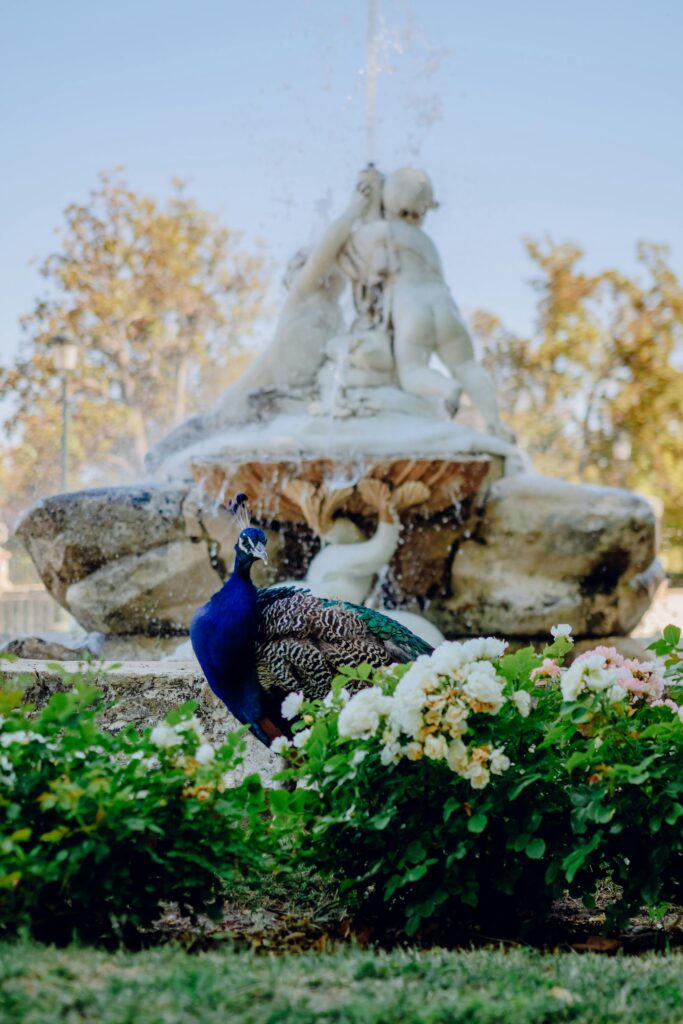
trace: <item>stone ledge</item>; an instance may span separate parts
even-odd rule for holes
[[[70,661],[48,662],[41,660],[18,659],[11,661],[0,660],[0,683],[25,685],[25,701],[41,708],[52,694],[70,688],[63,674],[87,673],[90,683],[102,690],[107,701],[117,702],[102,712],[101,723],[106,730],[117,731],[131,723],[142,729],[162,720],[171,709],[191,700],[198,701],[197,714],[205,727],[208,738],[216,744],[220,744],[227,734],[241,727],[211,690],[194,662],[170,662],[148,661],[117,663],[99,663]],[[245,759],[238,776],[257,771],[266,779],[270,779],[277,766],[277,759],[253,737],[248,734]]]

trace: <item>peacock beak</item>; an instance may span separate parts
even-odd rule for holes
[[[254,557],[263,561],[264,565],[268,565],[268,557],[266,547],[263,543],[258,543],[254,546],[253,551]]]

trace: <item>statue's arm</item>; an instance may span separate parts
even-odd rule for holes
[[[297,276],[293,291],[301,295],[310,294],[319,289],[321,280],[330,270],[348,240],[354,223],[364,216],[372,200],[374,184],[361,173],[356,190],[349,205],[343,214],[330,225],[310,254],[304,266]]]

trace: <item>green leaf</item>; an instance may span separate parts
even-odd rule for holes
[[[528,774],[508,791],[508,800],[514,800],[530,785],[544,777],[541,773]]]
[[[540,860],[544,855],[546,848],[546,844],[544,839],[537,837],[529,842],[525,848],[525,852],[528,857],[533,860]]]
[[[44,842],[55,843],[61,841],[69,832],[69,827],[62,825],[44,833],[40,836],[40,840]]]
[[[567,882],[571,883],[574,879],[576,875],[586,863],[592,853],[600,843],[600,834],[596,833],[590,841],[578,847],[562,860],[562,864]]]
[[[415,863],[422,862],[425,857],[426,851],[423,843],[418,840],[415,840],[409,844],[405,851],[405,856],[408,861]]]
[[[435,862],[434,860],[429,860],[416,865],[406,871],[403,876],[404,883],[415,882],[420,880],[427,872],[429,866]]]
[[[447,823],[453,813],[461,808],[462,804],[460,800],[454,797],[449,797],[449,798],[444,805],[443,810],[443,821]]]
[[[683,813],[683,805],[676,803],[671,806],[664,819],[669,826],[675,824],[676,822]]]
[[[488,820],[487,814],[480,812],[469,818],[467,826],[468,831],[474,834],[479,834],[485,830]]]
[[[374,816],[368,820],[368,827],[378,831],[382,831],[388,826],[394,815],[394,809],[390,809]]]
[[[13,832],[9,837],[10,840],[16,842],[22,842],[30,839],[32,833],[32,829],[28,827],[24,827]]]
[[[668,644],[673,647],[677,647],[681,638],[681,630],[679,627],[672,625],[667,625],[663,631],[663,638],[666,642]]]

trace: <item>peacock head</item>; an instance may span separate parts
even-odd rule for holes
[[[236,557],[235,568],[249,568],[257,560],[262,560],[267,566],[268,560],[266,548],[267,538],[262,530],[254,527],[247,527],[240,532],[238,540],[235,546]]]

